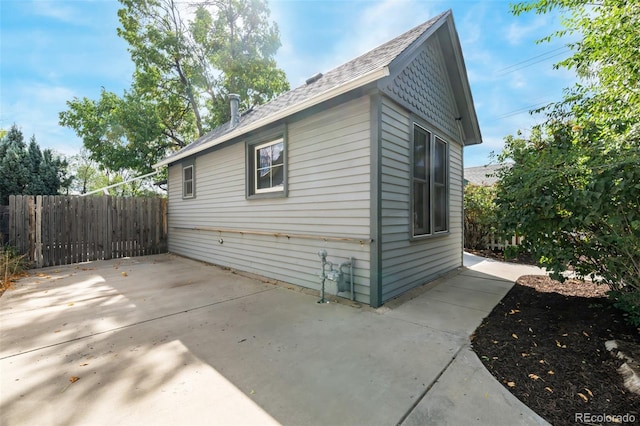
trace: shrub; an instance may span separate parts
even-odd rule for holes
[[[628,314],[627,321],[633,325],[640,327],[640,290],[633,290],[628,292],[614,291],[609,291],[608,296],[613,302],[614,306],[620,309]]]
[[[548,270],[553,278],[563,281],[565,271],[570,268],[578,278],[589,277],[593,280],[607,284],[618,295],[614,302],[632,317],[640,310],[640,213],[640,123],[621,135],[609,135],[594,125],[576,126],[562,121],[552,126],[532,132],[530,140],[508,137],[501,158],[511,158],[515,162],[510,169],[501,171],[497,188],[498,222],[503,231],[517,233],[526,237],[520,249],[530,251],[534,259]]]
[[[8,288],[12,280],[18,276],[25,273],[28,268],[28,264],[24,255],[20,255],[15,248],[8,246],[0,246],[0,290],[4,290]]]
[[[486,249],[490,235],[495,231],[496,215],[496,203],[495,205],[496,189],[492,186],[484,186],[469,184],[464,188],[464,247],[470,249]]]

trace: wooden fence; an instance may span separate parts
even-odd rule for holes
[[[495,234],[491,234],[487,244],[487,248],[493,250],[503,250],[509,246],[515,246],[520,245],[524,238],[525,237],[519,236],[512,236],[510,240],[502,240],[497,236]]]
[[[0,245],[3,245],[8,242],[9,236],[9,206],[4,205],[0,205]]]
[[[88,261],[162,253],[167,251],[167,206],[166,199],[158,198],[133,198],[102,196],[9,196],[9,244],[28,256],[35,267],[42,267],[75,263]]]

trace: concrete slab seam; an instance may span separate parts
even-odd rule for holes
[[[276,290],[273,288],[263,290],[233,298],[227,299],[188,309],[163,315],[114,328],[97,332],[60,342],[55,343],[13,354],[0,357],[0,361],[45,349],[46,349],[70,343],[104,334],[110,333],[143,324],[170,317],[202,309],[251,296],[274,290]]]
[[[428,393],[438,381],[444,373],[451,365],[456,359],[463,349],[469,346],[467,342],[466,344],[461,345],[453,356],[449,361],[433,380],[426,388],[420,396],[411,406],[398,422],[395,426],[400,426],[409,416],[418,405],[426,396]]]
[[[450,302],[451,301],[442,300],[434,296],[431,300],[438,302],[442,304],[445,304],[457,307],[459,307],[487,314],[490,310],[488,311],[483,309],[471,307],[454,303]],[[486,294],[492,294],[490,293],[483,293]]]
[[[469,338],[469,334],[460,334],[453,331],[437,328],[427,325],[423,323],[411,321],[405,319],[399,318],[389,315],[389,319],[390,318],[394,320],[399,321],[435,331],[435,332],[442,333],[456,337]],[[485,313],[485,311],[480,310],[472,308],[467,308],[470,309],[476,310],[479,312]],[[441,303],[447,303],[446,301]],[[451,304],[454,306],[459,306],[455,305]]]
[[[503,283],[512,283],[515,281],[507,279],[498,277],[492,277],[480,271],[470,270],[465,270],[467,271],[463,271],[458,275],[474,278],[487,280],[491,281],[495,281]],[[482,277],[473,274],[467,273],[469,272],[476,272],[483,275]]]

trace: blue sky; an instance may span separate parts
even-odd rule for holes
[[[465,167],[488,164],[491,152],[500,152],[504,136],[522,129],[525,133],[540,119],[527,113],[533,107],[561,99],[563,88],[572,85],[576,78],[571,72],[553,69],[552,65],[569,54],[560,41],[538,45],[534,41],[560,28],[558,16],[511,15],[508,1],[343,0],[270,0],[271,17],[279,26],[282,45],[276,57],[278,64],[286,73],[292,87],[296,87],[314,73],[327,71],[373,48],[448,9],[452,9],[466,64],[484,143],[465,149]],[[129,87],[133,70],[125,42],[117,36],[119,2],[113,0],[0,0],[0,128],[7,129],[16,122],[27,138],[34,134],[41,147],[51,148],[65,155],[76,154],[83,144],[73,131],[58,126],[58,113],[66,109],[66,101],[76,97],[98,98],[101,88],[118,93]]]

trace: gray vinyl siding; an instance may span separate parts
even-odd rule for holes
[[[446,137],[449,147],[449,233],[424,239],[412,240],[410,226],[410,145],[413,121],[409,112],[391,100],[383,97],[381,108],[380,130],[381,138],[381,174],[380,178],[381,190],[381,242],[382,246],[381,265],[382,300],[386,301],[414,287],[432,280],[462,265],[462,145],[458,142]]]
[[[288,153],[288,196],[283,198],[247,199],[245,195],[245,144],[243,140],[224,145],[197,157],[195,164],[196,199],[181,199],[181,166],[178,162],[169,168],[169,250],[178,254],[216,264],[315,289],[320,289],[320,262],[317,252],[321,249],[327,250],[329,259],[343,260],[351,256],[355,258],[355,279],[357,300],[369,303],[370,221],[370,111],[369,98],[365,96],[292,122],[286,126]],[[290,238],[273,234],[293,234]],[[199,231],[192,228],[208,228]],[[346,239],[335,241],[334,237]]]

